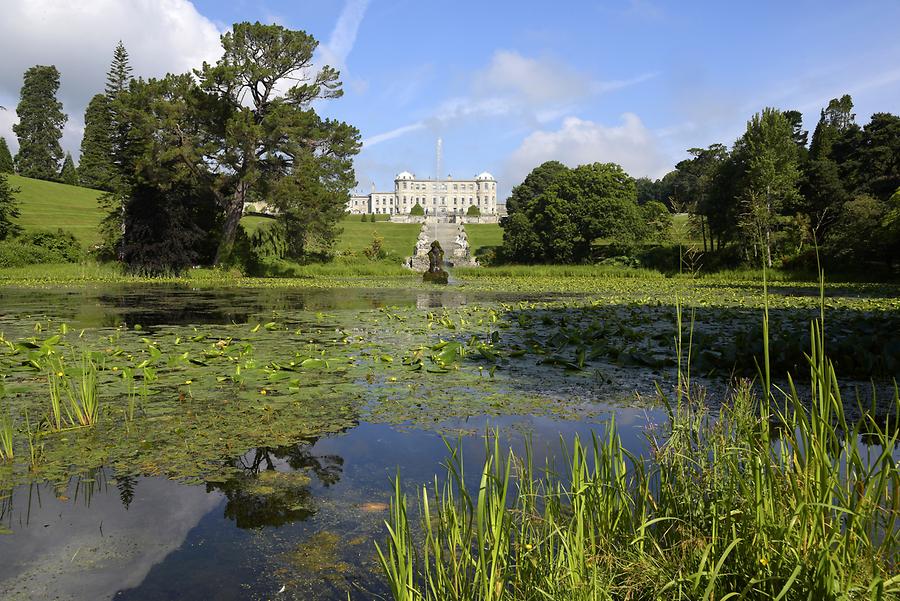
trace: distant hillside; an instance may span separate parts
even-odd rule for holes
[[[85,247],[100,240],[98,228],[104,213],[98,205],[99,191],[81,187],[10,175],[8,179],[11,186],[20,190],[18,194],[20,217],[16,220],[25,230],[54,230],[61,228],[71,231]]]

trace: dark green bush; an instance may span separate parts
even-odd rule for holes
[[[78,262],[83,258],[84,254],[82,247],[72,232],[67,231],[60,228],[55,231],[41,230],[27,232],[19,237],[19,241],[23,244],[27,245],[31,245],[56,253],[63,258],[63,262]]]
[[[470,205],[466,212],[466,216],[473,217],[481,217],[481,212],[478,206],[474,205]]]
[[[424,216],[424,209],[417,201],[410,210],[410,216]]]
[[[26,265],[60,263],[68,262],[61,254],[56,251],[44,248],[23,242],[19,239],[0,241],[0,267],[21,267]]]

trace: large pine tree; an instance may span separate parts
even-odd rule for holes
[[[0,137],[0,173],[9,173],[14,172],[14,162],[5,138]]]
[[[81,155],[78,172],[81,185],[99,190],[112,191],[114,179],[113,151],[111,135],[111,118],[108,99],[104,94],[97,94],[91,100],[87,107],[84,118],[85,126],[81,147]]]
[[[107,75],[105,94],[109,102],[108,106],[110,122],[109,132],[112,148],[112,160],[114,165],[122,165],[122,154],[127,143],[128,127],[121,117],[118,100],[127,89],[132,79],[128,54],[122,42],[119,41],[114,51],[113,59]]]
[[[129,127],[122,115],[122,106],[121,99],[131,82],[131,68],[123,42],[119,41],[114,51],[113,59],[108,73],[105,91],[107,128],[105,141],[100,140],[101,133],[98,125],[97,141],[109,158],[108,166],[99,169],[108,173],[110,177],[97,186],[110,192],[101,198],[101,206],[108,212],[101,224],[101,232],[108,251],[114,254],[120,260],[124,259],[123,238],[125,227],[124,219],[126,199],[122,189],[121,178],[125,157]]]
[[[56,97],[60,76],[55,66],[42,66],[38,65],[26,70],[17,111],[20,122],[12,127],[19,140],[19,151],[16,157],[17,171],[23,176],[55,181],[60,169],[60,163],[64,156],[60,143],[63,127],[67,120],[62,104]]]

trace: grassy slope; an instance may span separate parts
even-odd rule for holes
[[[480,247],[501,246],[503,241],[503,229],[497,224],[470,224],[465,226],[466,231],[471,250],[474,254]]]
[[[61,228],[72,232],[85,247],[100,240],[98,228],[103,215],[97,201],[101,193],[95,190],[80,187],[10,175],[9,180],[10,185],[20,190],[18,195],[20,215],[17,221],[25,230],[54,230]]]
[[[384,222],[364,223],[356,219],[344,219],[340,225],[344,230],[337,244],[337,250],[349,250],[360,252],[371,244],[373,238],[376,233],[384,239],[383,247],[386,252],[395,254],[401,257],[406,257],[412,254],[421,225],[415,224],[403,224]]]
[[[413,250],[420,227],[418,224],[400,224],[381,221],[374,223],[368,222],[362,222],[359,216],[344,218],[339,225],[343,230],[335,248],[339,251],[349,250],[360,254],[365,248],[371,245],[375,232],[384,239],[383,248],[389,253],[393,253],[400,257],[409,256]],[[272,219],[256,216],[243,217],[241,222],[247,232],[251,233],[272,223]]]

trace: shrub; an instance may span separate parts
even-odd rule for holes
[[[384,242],[384,238],[379,235],[376,230],[373,234],[371,245],[364,249],[364,255],[371,260],[379,260],[386,257],[386,253],[383,247]]]
[[[375,223],[376,221],[376,216],[374,213],[369,215],[369,220],[371,223]]]
[[[368,215],[364,213],[364,214],[361,215],[361,222],[367,222],[368,218]]]
[[[40,264],[61,263],[67,262],[65,258],[57,252],[27,243],[22,242],[19,238],[11,240],[0,241],[0,267],[20,267],[28,265]]]
[[[410,216],[424,216],[425,212],[423,207],[417,202],[410,210]]]
[[[73,233],[59,228],[55,232],[43,230],[33,231],[28,232],[19,237],[22,244],[31,245],[57,253],[63,260],[63,262],[79,262],[83,257],[83,251],[81,246]]]
[[[473,217],[481,217],[481,212],[478,206],[474,205],[470,205],[466,212],[466,216]]]

